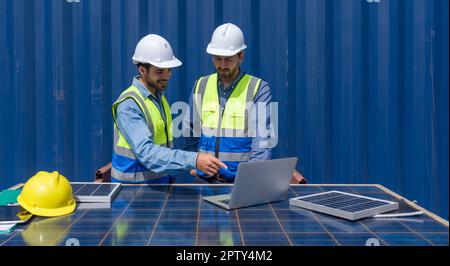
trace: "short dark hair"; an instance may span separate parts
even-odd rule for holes
[[[137,63],[137,68],[139,69],[140,66],[142,66],[148,71],[151,66],[151,64],[147,63]]]

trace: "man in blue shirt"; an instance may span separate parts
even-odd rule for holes
[[[242,31],[234,24],[228,23],[220,26],[214,31],[211,41],[207,48],[207,53],[212,54],[212,60],[217,72],[211,75],[200,78],[195,82],[189,104],[191,112],[184,117],[185,135],[185,141],[184,150],[195,151],[199,150],[216,156],[227,165],[227,169],[220,169],[218,173],[212,176],[198,170],[191,170],[191,175],[198,177],[207,182],[217,183],[224,182],[233,182],[236,174],[238,163],[246,161],[269,160],[271,156],[272,140],[270,134],[270,111],[271,93],[269,84],[263,80],[247,74],[241,70],[240,65],[243,61],[245,45]],[[292,183],[302,183],[307,182],[298,172],[294,170]],[[260,114],[260,108],[266,109],[261,118]]]
[[[137,65],[140,75],[133,78],[132,85],[120,95],[113,105],[112,110],[114,121],[114,147],[111,174],[113,182],[134,183],[174,183],[173,175],[178,173],[182,170],[199,169],[212,176],[222,167],[227,167],[220,160],[209,154],[178,150],[173,149],[172,122],[170,107],[163,94],[171,75],[171,68],[180,66],[181,62],[174,56],[170,44],[161,36],[150,34],[141,39],[137,46],[133,58],[133,63]]]

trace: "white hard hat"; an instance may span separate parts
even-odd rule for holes
[[[243,50],[247,47],[244,43],[244,36],[241,30],[235,25],[231,23],[226,23],[216,28],[213,34],[210,42],[207,47],[206,52],[213,55],[224,56],[232,56],[238,53]]]
[[[162,37],[158,35],[153,34],[149,34],[141,39],[138,43],[136,47],[135,52],[132,58],[134,64],[143,63],[148,63],[157,67],[162,68],[171,68],[180,66],[182,64],[174,55],[171,47],[167,40]]]

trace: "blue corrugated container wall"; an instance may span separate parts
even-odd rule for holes
[[[95,169],[110,161],[112,145],[112,124],[110,106],[119,93],[129,85],[136,71],[130,60],[139,39],[149,33],[161,34],[169,40],[176,54],[183,62],[183,66],[175,70],[167,94],[171,102],[187,100],[196,77],[210,73],[214,70],[205,49],[215,27],[225,22],[233,22],[243,29],[248,47],[243,68],[248,72],[263,78],[270,83],[275,101],[279,102],[279,141],[272,157],[299,156],[298,169],[313,183],[380,183],[448,219],[449,186],[448,157],[448,102],[449,80],[448,0],[305,0],[301,1],[259,0],[176,1],[112,0],[0,0],[0,150],[0,171],[1,189],[25,180],[39,170],[58,170],[74,181],[92,180]]]

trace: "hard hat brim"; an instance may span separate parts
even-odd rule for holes
[[[165,62],[157,62],[141,60],[137,60],[133,57],[132,59],[134,64],[142,63],[146,63],[150,64],[159,68],[171,68],[178,67],[182,65],[182,62],[175,57],[174,56],[172,60]]]
[[[233,50],[220,49],[212,48],[210,44],[207,47],[206,51],[208,54],[220,56],[232,56],[237,54],[241,51],[247,48],[247,47],[245,44],[241,47],[239,49]]]
[[[59,208],[54,209],[50,209],[35,207],[34,208],[31,206],[19,195],[17,199],[18,203],[22,207],[26,210],[34,215],[46,217],[53,217],[60,216],[72,213],[75,210],[76,206],[75,200],[73,200],[73,204]]]

